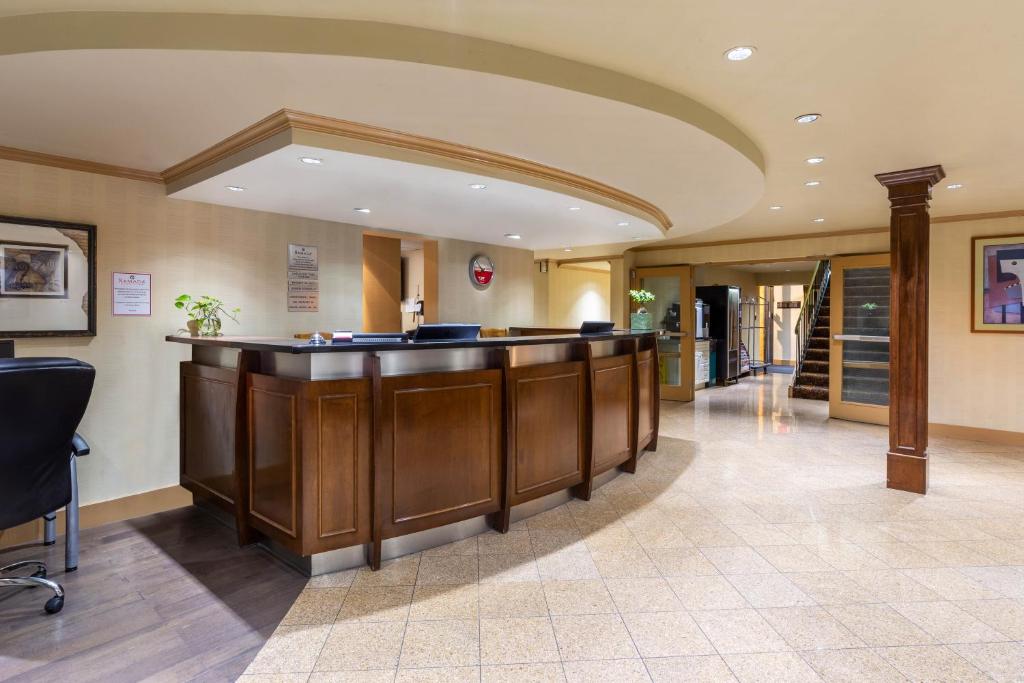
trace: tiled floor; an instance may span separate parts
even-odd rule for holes
[[[926,498],[884,488],[887,432],[879,427],[827,420],[826,404],[786,398],[786,375],[769,375],[727,389],[704,390],[692,404],[663,404],[660,449],[643,457],[636,475],[622,475],[598,491],[591,502],[575,501],[517,524],[508,535],[489,534],[393,561],[377,574],[364,569],[316,578],[250,666],[244,681],[733,681],[1024,681],[1024,451],[1007,447],[932,439],[931,490]]]

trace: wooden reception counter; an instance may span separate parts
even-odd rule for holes
[[[263,540],[311,574],[333,571],[365,561],[377,569],[382,559],[479,532],[486,525],[506,532],[511,520],[574,496],[589,500],[596,478],[618,469],[633,473],[641,451],[656,448],[658,431],[658,359],[654,332],[616,332],[606,334],[508,337],[462,342],[309,345],[291,340],[237,337],[201,338],[169,336],[168,341],[192,345],[192,360],[180,363],[180,483],[202,503],[220,508],[232,516],[242,544]]]

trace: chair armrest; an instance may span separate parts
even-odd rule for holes
[[[90,454],[90,449],[89,445],[83,437],[76,432],[72,441],[72,454],[79,457]]]

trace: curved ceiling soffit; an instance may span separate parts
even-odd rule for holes
[[[218,50],[222,51],[315,54],[383,59],[462,69],[530,81],[611,100],[653,111],[696,127],[734,149],[765,174],[764,156],[755,143],[735,125],[708,107],[676,91],[608,69],[504,43],[452,33],[388,23],[320,18],[184,13],[100,12],[60,12],[0,18],[0,55],[63,50],[96,49]]]

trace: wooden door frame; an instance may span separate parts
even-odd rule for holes
[[[840,419],[882,425],[889,425],[889,405],[877,406],[863,403],[845,402],[841,400],[842,380],[842,342],[834,339],[835,335],[843,332],[843,299],[844,281],[843,270],[847,268],[874,267],[890,267],[890,252],[831,257],[829,353],[829,418]]]
[[[695,310],[694,306],[695,292],[693,265],[667,265],[665,266],[648,266],[634,267],[630,273],[630,288],[635,289],[639,287],[639,282],[643,277],[678,276],[681,280],[686,279],[688,283],[688,291],[684,297],[681,284],[680,291],[680,324],[681,328],[680,347],[680,386],[661,385],[661,399],[688,402],[694,400],[695,386],[694,370],[695,347]],[[635,307],[630,300],[628,311],[632,312]],[[660,368],[656,369],[660,381]]]

